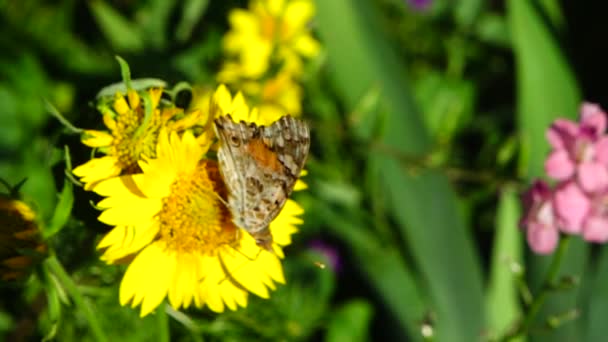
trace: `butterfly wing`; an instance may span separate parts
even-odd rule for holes
[[[269,126],[258,126],[242,122],[234,123],[229,115],[216,119],[216,129],[221,144],[218,153],[218,159],[223,178],[229,191],[228,203],[235,223],[252,234],[266,231],[269,224],[278,214],[284,205],[303,167],[308,153],[310,142],[309,129],[305,123],[290,116],[285,116]]]

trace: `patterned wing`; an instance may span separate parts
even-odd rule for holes
[[[216,129],[221,144],[218,153],[218,159],[223,178],[229,191],[228,203],[235,223],[253,235],[263,234],[272,220],[277,216],[289,196],[306,160],[310,144],[309,129],[305,123],[290,116],[283,117],[268,127],[251,124],[233,122],[229,115],[215,119]]]
[[[220,145],[217,156],[221,175],[228,190],[228,204],[234,221],[239,227],[246,228],[242,217],[245,213],[244,205],[246,188],[244,175],[246,171],[248,162],[245,149],[245,144],[256,134],[257,128],[252,126],[247,126],[244,122],[238,123],[234,122],[230,115],[218,117],[215,121],[215,130],[220,142]]]

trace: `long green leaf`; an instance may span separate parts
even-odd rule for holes
[[[140,28],[132,23],[119,12],[102,0],[94,0],[89,3],[93,15],[105,37],[113,47],[118,51],[126,51],[130,52],[139,51],[144,48],[144,40]]]
[[[604,248],[602,251],[596,266],[597,271],[591,284],[591,293],[588,305],[584,314],[584,318],[586,329],[586,336],[585,340],[590,342],[597,341],[602,341],[606,336],[606,319],[608,316],[608,249]]]
[[[523,174],[530,178],[543,175],[543,165],[549,147],[545,139],[545,131],[553,120],[560,116],[575,117],[581,96],[574,77],[547,25],[534,2],[527,0],[510,0],[507,4],[517,69],[518,122],[522,141],[522,157],[520,167]],[[552,295],[543,308],[536,324],[540,327],[550,315],[558,315],[577,306],[578,291],[572,289],[571,292]],[[562,275],[580,275],[584,270],[588,252],[585,244],[576,239],[571,245],[562,265]],[[544,341],[573,341],[581,337],[578,324],[568,323],[550,333],[539,334],[537,338]],[[529,274],[533,290],[538,289],[543,276],[546,272],[550,258],[536,257],[531,262]]]
[[[367,275],[372,287],[376,289],[390,311],[401,325],[403,330],[408,332],[414,341],[420,340],[419,326],[425,315],[428,305],[411,271],[404,262],[397,251],[382,245],[363,225],[353,219],[357,215],[338,214],[336,210],[332,210],[322,203],[313,208],[315,213],[330,226],[331,230],[350,246],[353,257],[352,263],[359,265],[362,271]]]
[[[326,339],[327,342],[363,342],[369,340],[368,333],[368,325],[373,313],[373,308],[368,302],[361,300],[352,300],[340,308],[333,316],[330,322]]]
[[[522,233],[516,228],[520,213],[517,195],[514,189],[504,189],[499,202],[496,223],[496,231],[490,270],[491,270],[486,303],[489,328],[497,337],[503,334],[516,323],[516,321],[521,315],[518,292],[517,279],[510,267],[514,264],[523,264],[522,247]]]
[[[369,161],[377,172],[373,174],[390,206],[401,233],[408,242],[404,247],[414,258],[427,284],[437,316],[436,334],[438,340],[461,341],[477,340],[483,325],[483,305],[480,267],[468,233],[458,212],[456,198],[445,177],[434,172],[421,172],[416,175],[410,175],[395,158],[374,152]],[[425,153],[430,148],[430,140],[413,102],[403,66],[379,28],[377,13],[371,2],[360,0],[333,0],[329,1],[317,1],[318,11],[319,31],[326,44],[331,74],[349,110],[355,108],[361,97],[375,87],[380,89],[380,107],[383,111],[382,144],[392,149],[412,155]]]

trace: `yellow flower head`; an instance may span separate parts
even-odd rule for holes
[[[0,197],[0,278],[6,281],[23,279],[29,274],[32,267],[36,262],[41,260],[46,251],[46,245],[41,241],[37,224],[35,220],[35,215],[32,209],[22,201]]]
[[[229,18],[231,29],[224,38],[223,47],[226,52],[237,57],[237,63],[233,64],[227,63],[227,69],[233,71],[224,74],[220,73],[220,82],[232,82],[231,77],[238,75],[247,78],[259,78],[267,71],[272,63],[277,63],[293,74],[301,74],[301,57],[315,57],[320,50],[319,43],[311,36],[308,24],[314,15],[315,9],[311,0],[250,0],[249,10],[235,9],[230,13]]]
[[[281,72],[274,77],[258,82],[249,81],[242,84],[242,90],[246,95],[250,99],[256,104],[262,116],[266,116],[274,118],[278,118],[288,114],[295,117],[301,116],[301,106],[302,90],[298,83],[295,82],[290,74],[285,72]]]
[[[161,96],[164,91],[160,88],[152,88],[143,93],[143,97],[136,91],[132,89],[128,90],[126,98],[120,92],[115,94],[111,109],[107,106],[100,106],[104,123],[109,131],[86,130],[82,136],[82,142],[86,145],[98,149],[104,156],[94,158],[73,170],[74,174],[79,177],[85,185],[85,189],[90,190],[100,181],[120,175],[136,173],[140,171],[138,163],[142,156],[154,157],[157,139],[161,128],[165,127],[168,131],[182,131],[202,122],[200,111],[195,111],[184,114],[182,109],[174,107],[160,105]]]
[[[270,225],[276,254],[260,249],[252,237],[234,225],[229,212],[224,203],[227,195],[216,162],[205,157],[209,143],[200,143],[188,129],[181,137],[176,133],[163,130],[159,136],[154,158],[146,157],[138,164],[143,173],[118,177],[102,182],[93,190],[105,198],[97,205],[105,210],[98,220],[115,227],[99,243],[98,248],[104,249],[102,259],[109,263],[123,261],[134,255],[121,284],[120,293],[120,304],[141,305],[141,316],[148,315],[167,297],[173,308],[207,305],[212,311],[221,312],[227,308],[234,310],[240,306],[246,306],[248,293],[251,292],[263,298],[269,298],[269,290],[275,290],[275,283],[285,283],[280,257],[283,257],[282,247],[291,243],[291,235],[297,231],[295,225],[301,223],[302,208],[292,200],[288,201],[283,210]],[[243,100],[227,100],[221,86],[211,102],[211,113],[215,115],[227,107],[237,116],[251,114]]]

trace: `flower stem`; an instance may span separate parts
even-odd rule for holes
[[[558,275],[562,260],[567,250],[571,236],[566,236],[561,239],[542,284],[539,293],[535,296],[521,325],[515,330],[501,338],[500,341],[508,341],[516,337],[525,335],[529,332],[530,328],[537,316],[548,295],[556,281]]]
[[[163,305],[161,307],[157,309],[155,314],[157,319],[158,333],[158,341],[163,342],[169,342],[170,340],[169,323],[168,316]]]
[[[95,314],[80,292],[70,276],[63,267],[54,255],[52,255],[44,262],[51,271],[59,280],[68,294],[69,294],[76,306],[84,315],[88,323],[94,338],[98,341],[103,342],[108,341]]]

